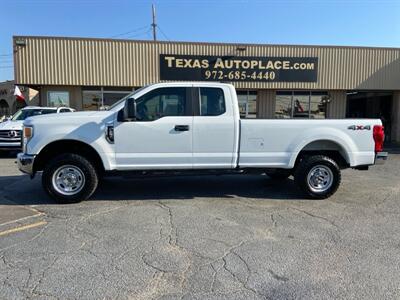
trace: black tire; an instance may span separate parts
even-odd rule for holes
[[[296,167],[294,177],[296,183],[302,191],[312,198],[317,199],[324,199],[329,197],[337,191],[341,181],[341,172],[339,166],[332,158],[322,155],[317,155],[304,157]],[[315,186],[319,184],[323,187],[320,190]],[[331,180],[326,179],[331,177]],[[312,176],[313,174],[317,175]]]
[[[292,174],[292,170],[290,169],[278,169],[274,170],[268,170],[265,172],[271,179],[279,181],[284,180],[291,176]]]
[[[56,202],[63,203],[76,203],[88,199],[93,194],[97,187],[98,183],[98,176],[95,168],[90,161],[80,155],[67,153],[55,157],[48,162],[43,171],[42,178],[42,183],[43,187],[50,197],[52,197]],[[79,178],[81,178],[83,182],[80,186],[80,188],[75,191],[71,191],[71,194],[64,194],[59,191],[60,187],[57,188],[55,183],[53,181],[53,176],[64,166],[70,166],[79,172]]]

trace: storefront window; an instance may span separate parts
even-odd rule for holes
[[[49,91],[48,94],[48,105],[52,107],[70,106],[69,97],[69,92],[65,91]]]
[[[276,101],[275,118],[291,118],[292,116],[292,92],[278,92],[276,95]]]
[[[240,117],[243,118],[256,118],[257,112],[257,100],[256,102],[257,96],[257,92],[249,91],[238,91],[237,94],[239,106]]]
[[[326,102],[328,97],[327,93],[319,92],[312,92],[311,94],[310,107],[310,117],[318,119],[322,118],[326,118]]]
[[[247,92],[238,91],[237,94],[239,109],[240,116],[241,118],[245,118],[246,117],[247,97]]]
[[[86,88],[88,89],[83,88],[82,94],[83,104],[83,110],[99,110],[106,109],[133,91],[133,88],[116,88],[90,87]]]
[[[247,118],[256,118],[257,116],[257,92],[255,92],[249,91],[248,96],[247,116]]]
[[[309,109],[310,93],[298,92],[294,92],[293,95],[293,118],[309,118]]]
[[[103,94],[103,106],[107,108],[108,107],[109,107],[127,95],[132,91],[126,92],[108,92],[104,91]]]
[[[276,93],[276,101],[275,118],[326,118],[326,101],[328,96],[326,92],[313,92],[309,91],[305,92],[291,91],[284,91]]]
[[[99,110],[102,104],[102,95],[101,91],[84,91],[82,92],[83,106],[83,110]]]

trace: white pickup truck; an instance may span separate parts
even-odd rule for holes
[[[96,189],[100,178],[105,174],[129,172],[131,176],[189,174],[266,174],[274,179],[283,179],[293,175],[295,181],[306,195],[315,198],[326,198],[336,192],[341,180],[341,169],[350,168],[365,170],[376,162],[386,160],[388,154],[383,151],[384,132],[379,119],[345,119],[339,120],[295,119],[288,120],[276,119],[240,119],[238,104],[235,88],[231,84],[186,82],[182,83],[160,83],[143,87],[119,101],[107,111],[68,113],[57,115],[38,116],[24,121],[23,138],[23,153],[18,154],[17,159],[20,171],[33,175],[42,170],[42,184],[47,193],[59,202],[68,203],[81,201],[91,196]]]

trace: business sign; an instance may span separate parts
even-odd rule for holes
[[[220,56],[184,55],[160,54],[160,80],[167,80],[206,81],[220,81],[275,82],[316,82],[318,69],[318,57],[254,57]]]

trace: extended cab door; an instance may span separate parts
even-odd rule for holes
[[[190,87],[181,86],[179,87],[161,87],[150,91],[136,99],[137,120],[129,122],[117,122],[115,129],[115,144],[117,169],[122,170],[133,169],[192,169],[192,147],[193,117],[191,93],[192,91]]]
[[[234,168],[236,163],[238,138],[238,131],[234,115],[232,101],[230,90],[227,86],[220,86],[216,87],[199,85],[194,87],[196,97],[194,97],[193,104],[195,114],[193,122],[193,168],[199,169]]]

